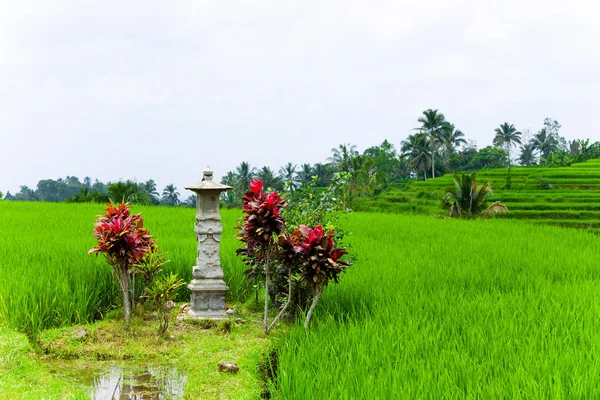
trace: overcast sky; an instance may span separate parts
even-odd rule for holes
[[[360,152],[387,139],[397,147],[418,124],[417,119],[424,109],[438,109],[480,147],[491,144],[495,128],[505,121],[536,133],[546,116],[560,121],[565,138],[600,138],[600,2],[579,0],[423,1],[204,1],[27,1],[0,0],[0,191],[18,192],[20,184],[34,188],[39,180],[73,175],[115,181],[120,179],[155,180],[160,189],[173,182],[184,199],[190,194],[182,186],[199,181],[206,165],[213,167],[217,179],[244,160],[257,167],[265,165],[277,169],[288,161],[298,164],[324,162],[339,143],[355,143]]]

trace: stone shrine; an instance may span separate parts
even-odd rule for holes
[[[223,230],[219,210],[220,196],[222,192],[232,188],[213,181],[213,171],[208,168],[203,171],[203,178],[201,182],[185,187],[197,194],[195,231],[198,243],[196,264],[193,268],[193,281],[187,286],[191,291],[190,308],[187,315],[194,318],[202,318],[219,319],[228,317],[225,311],[225,293],[229,289],[223,279],[223,271],[220,264],[220,256],[219,251],[221,234]]]

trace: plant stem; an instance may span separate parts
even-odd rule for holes
[[[321,289],[317,288],[316,291],[315,295],[313,298],[312,302],[305,319],[304,328],[307,329],[313,312],[319,300],[322,293],[322,287]]]
[[[131,313],[129,293],[128,282],[129,284],[129,275],[126,268],[121,268],[119,276],[120,285],[122,290],[124,319],[125,321],[125,327],[129,328],[130,323]]]
[[[289,268],[288,271],[288,298],[284,306],[276,317],[268,327],[267,331],[266,332],[270,331],[272,328],[278,321],[284,313],[291,302],[292,292],[292,283],[291,268]]]
[[[268,244],[265,250],[265,292],[264,315],[264,334],[266,335],[268,332],[268,310],[269,294],[268,290],[269,282],[269,272],[270,244]]]

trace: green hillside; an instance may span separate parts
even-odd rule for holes
[[[499,200],[508,207],[509,213],[499,216],[501,218],[513,218],[533,221],[537,223],[587,229],[600,233],[600,159],[593,159],[585,162],[562,168],[527,167],[515,167],[511,169],[511,189],[507,188],[508,169],[481,170],[477,174],[477,181],[481,184],[485,179],[489,182],[493,190],[491,201]],[[447,211],[441,208],[441,199],[446,187],[453,185],[452,174],[438,178],[413,182],[408,185],[392,185],[378,195],[362,200],[356,208],[362,211],[373,211],[399,213],[403,212],[447,216]]]

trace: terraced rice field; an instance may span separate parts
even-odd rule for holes
[[[499,169],[477,172],[477,182],[487,180],[495,193],[490,197],[491,201],[500,201],[507,206],[510,212],[497,218],[504,218],[528,220],[537,223],[590,230],[597,233],[600,231],[600,161],[596,159],[563,168],[518,167],[511,168],[512,189],[506,190],[507,169]],[[448,215],[441,207],[440,200],[446,187],[453,185],[451,174],[442,177],[415,182],[403,189],[393,188],[373,198],[364,200],[358,208],[366,211],[401,212],[435,215]]]

